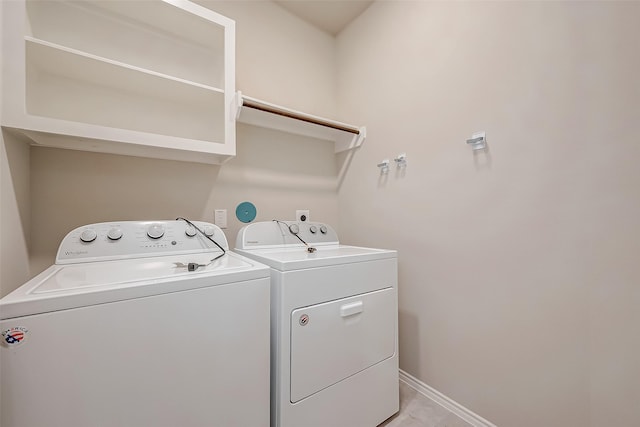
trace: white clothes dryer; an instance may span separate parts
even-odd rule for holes
[[[236,251],[271,267],[271,394],[271,427],[375,427],[399,410],[397,335],[397,251],[340,245],[336,232],[329,225],[307,222],[274,221],[253,223],[241,229],[237,237]]]
[[[227,239],[217,226],[202,222],[188,223],[182,220],[145,222],[129,221],[94,224],[73,230],[63,239],[57,254],[56,263],[16,290],[0,300],[0,371],[1,393],[0,424],[4,427],[43,427],[96,426],[141,427],[268,426],[269,419],[269,269],[257,262],[227,251]]]

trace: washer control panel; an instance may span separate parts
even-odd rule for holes
[[[91,224],[77,228],[68,233],[61,243],[56,258],[56,264],[63,264],[94,261],[172,255],[177,254],[221,251],[209,238],[213,240],[227,251],[228,245],[225,235],[220,228],[213,224],[200,221],[192,221],[193,226],[182,220],[165,221],[126,221]]]

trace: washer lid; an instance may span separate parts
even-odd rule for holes
[[[0,300],[0,319],[4,319],[86,306],[223,284],[269,277],[269,269],[264,265],[230,252],[216,261],[208,263],[218,252],[176,256],[144,258],[63,265],[53,265],[25,284]],[[209,264],[194,271],[188,271],[186,265],[193,262],[201,264]]]
[[[239,253],[256,260],[280,271],[285,271],[328,266],[359,262],[371,261],[390,258],[397,258],[397,251],[393,250],[379,249],[340,245],[322,245],[315,246],[316,251],[312,253],[308,252],[305,246],[301,244],[299,245],[291,245],[285,248],[277,248],[246,250],[235,250]]]

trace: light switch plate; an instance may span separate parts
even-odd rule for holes
[[[225,209],[216,209],[214,212],[214,222],[219,228],[223,229],[227,228],[227,210]]]

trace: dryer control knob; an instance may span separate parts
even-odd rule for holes
[[[310,229],[309,229],[312,234],[318,233],[317,232],[317,227],[314,225],[310,226]]]
[[[320,228],[320,230],[322,234],[326,234],[327,232],[328,231],[326,226],[325,225],[321,225]]]
[[[158,239],[162,237],[164,235],[165,231],[163,225],[158,223],[154,223],[156,224],[151,224],[147,229],[147,234],[150,238],[154,239]]]
[[[123,234],[122,230],[118,227],[113,227],[115,228],[112,228],[108,231],[107,236],[110,240],[114,241],[118,240],[122,238]]]
[[[211,226],[206,226],[205,225],[204,230],[205,235],[210,237],[214,235],[214,233],[215,229]]]
[[[196,229],[192,226],[188,226],[186,230],[185,229],[185,234],[189,237],[194,237],[196,234]]]
[[[93,241],[97,238],[97,234],[95,230],[91,229],[85,229],[81,234],[79,239],[83,242],[88,243]]]

